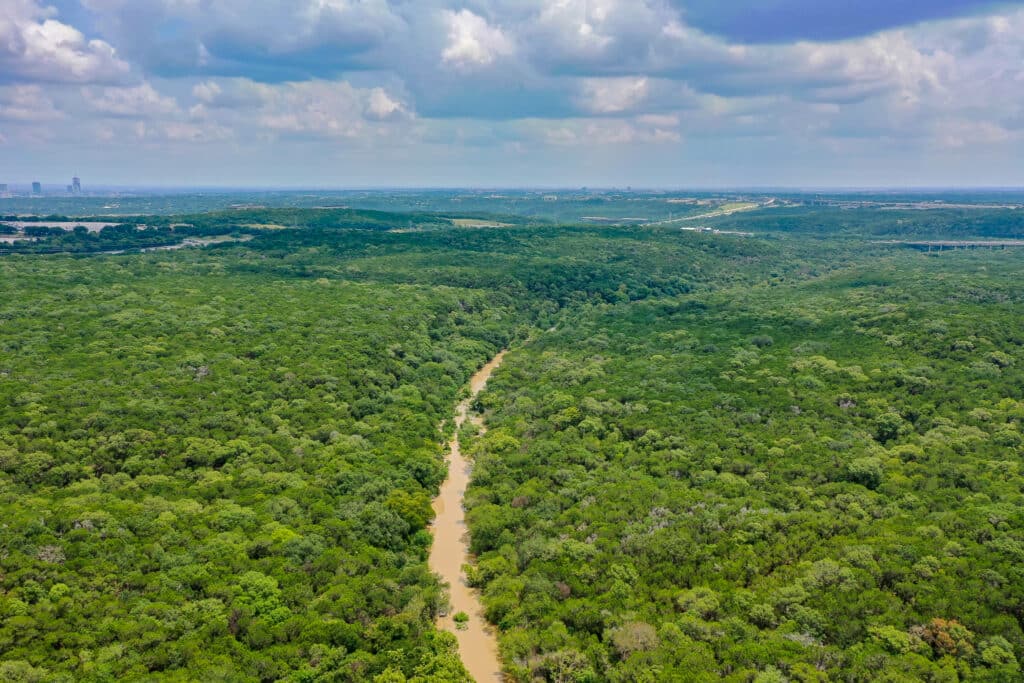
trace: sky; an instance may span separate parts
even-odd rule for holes
[[[258,0],[0,0],[0,183],[69,183],[72,175],[104,185],[349,188],[354,187],[741,187],[1024,186],[1024,3],[953,0]]]

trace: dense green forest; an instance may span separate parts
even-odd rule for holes
[[[307,228],[269,231],[246,245],[120,256],[10,256],[0,262],[0,497],[5,523],[0,529],[0,670],[15,680],[108,680],[114,677],[249,680],[464,680],[451,640],[432,629],[432,619],[444,603],[442,588],[425,567],[431,499],[444,473],[438,424],[449,415],[459,389],[474,368],[536,323],[548,324],[569,302],[604,301],[705,286],[713,277],[734,278],[732,263],[752,257],[705,242],[672,245],[666,232],[657,244],[641,233],[507,232],[385,233]],[[708,272],[681,277],[675,260],[699,264]]]
[[[1020,681],[1017,658],[1024,650],[1024,473],[1020,468],[1024,411],[1024,343],[1020,256],[960,253],[939,258],[899,255],[804,282],[588,307],[511,354],[482,399],[491,429],[476,445],[477,467],[469,497],[472,543],[480,558],[473,579],[483,590],[489,617],[502,628],[504,650],[513,680],[594,681],[730,680],[735,681]]]
[[[106,253],[150,249],[182,244],[188,238],[223,236],[264,238],[264,242],[288,249],[296,244],[329,243],[355,248],[371,245],[436,248],[438,240],[392,237],[410,232],[441,232],[441,240],[467,244],[478,241],[458,228],[461,222],[476,223],[507,242],[523,243],[501,228],[522,227],[548,237],[552,231],[580,230],[591,236],[639,229],[662,238],[683,227],[745,232],[776,240],[798,235],[802,239],[854,240],[860,243],[872,237],[882,240],[929,238],[1024,238],[1024,209],[981,205],[938,208],[907,208],[906,204],[876,205],[867,203],[779,202],[756,196],[762,205],[733,213],[718,208],[744,204],[715,198],[677,200],[643,195],[631,198],[600,196],[585,200],[562,198],[557,204],[594,206],[593,216],[582,210],[548,208],[549,214],[514,214],[486,211],[482,199],[417,201],[405,200],[414,207],[442,205],[456,210],[440,214],[422,210],[397,213],[370,209],[338,208],[249,207],[181,215],[139,215],[71,217],[58,214],[43,216],[0,215],[0,235],[18,234],[12,224],[24,224],[22,241],[0,243],[0,254]],[[648,219],[624,216],[643,207],[655,224],[629,228]],[[523,209],[516,200],[500,206],[502,212]],[[552,221],[565,213],[571,214],[569,222],[555,228]],[[93,232],[76,223],[109,224]],[[393,235],[382,240],[364,233],[369,232]],[[570,253],[556,252],[551,257],[563,257]],[[552,203],[533,198],[543,207]]]
[[[499,294],[443,287],[387,286],[230,273],[224,259],[212,258],[28,259],[0,261],[0,394],[0,498],[4,522],[0,529],[0,648],[6,680],[105,680],[165,675],[171,680],[365,680],[391,667],[422,680],[464,680],[450,641],[433,631],[432,618],[444,599],[425,567],[431,497],[444,475],[437,426],[477,363],[508,341],[511,300]]]
[[[1024,394],[1019,251],[925,255],[873,243],[873,229],[786,231],[755,238],[685,233],[673,227],[576,227],[527,224],[481,229],[456,228],[445,215],[252,209],[174,217],[137,217],[106,237],[233,235],[252,239],[176,251],[93,256],[10,254],[0,262],[0,680],[466,681],[452,638],[432,626],[446,604],[444,588],[426,568],[432,499],[444,475],[442,430],[470,373],[501,348],[513,349],[479,404],[491,431],[466,442],[478,459],[468,503],[471,538],[480,561],[471,573],[501,634],[506,670],[513,681],[1019,680],[1024,647],[1024,517],[1021,513]],[[78,231],[55,238],[80,244],[105,238]]]
[[[983,207],[914,209],[887,207],[838,208],[834,206],[798,206],[772,209],[707,219],[710,223],[721,229],[767,232],[795,233],[807,235],[875,236],[879,238],[1024,238],[1024,208],[987,208]]]
[[[23,239],[0,246],[0,254],[46,254],[69,253],[86,254],[144,250],[181,244],[189,238],[223,236],[252,237],[271,231],[282,230],[293,236],[299,233],[300,225],[303,233],[326,231],[379,231],[409,229],[421,230],[451,228],[453,221],[442,216],[418,213],[401,214],[343,209],[306,210],[261,208],[176,216],[69,217],[61,215],[38,217],[0,216],[0,234],[18,234],[12,223],[23,223]],[[91,232],[82,223],[111,223]],[[66,227],[52,227],[56,222]]]

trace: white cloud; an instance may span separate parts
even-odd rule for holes
[[[555,44],[569,53],[593,56],[609,47],[615,40],[606,30],[605,24],[612,24],[609,18],[618,3],[605,0],[591,3],[586,0],[560,0],[555,2],[545,3],[536,21],[537,28],[550,36],[559,36]]]
[[[180,110],[175,99],[163,95],[156,91],[150,83],[146,82],[138,86],[128,87],[82,88],[82,95],[91,110],[100,114],[123,117],[157,117],[175,114]]]
[[[387,126],[412,117],[412,113],[398,97],[380,87],[368,88],[356,87],[345,81],[313,81],[264,84],[245,79],[230,79],[218,82],[208,81],[199,85],[194,93],[205,97],[216,109],[202,109],[203,113],[225,123],[230,122],[244,130],[255,127],[282,134],[296,134],[353,140],[385,133]]]
[[[201,102],[208,104],[212,103],[223,93],[221,88],[215,81],[205,81],[194,85],[192,92],[194,97]]]
[[[780,57],[789,63],[794,82],[798,84],[802,81],[813,99],[841,102],[883,92],[893,95],[900,104],[909,105],[917,104],[925,94],[942,94],[954,61],[952,56],[940,49],[925,51],[915,44],[905,32],[893,31],[858,40],[836,44],[820,44],[802,43],[785,49]]]
[[[637,121],[642,124],[655,128],[669,129],[678,127],[680,123],[679,116],[672,114],[645,114],[637,117]]]
[[[648,77],[622,77],[620,78],[588,78],[582,80],[580,101],[585,109],[591,112],[599,114],[619,113],[637,108],[648,95]]]
[[[111,45],[101,40],[89,40],[78,30],[53,18],[53,10],[41,7],[33,0],[3,0],[3,8],[0,12],[0,82],[59,83],[108,83],[124,80],[130,73],[129,65],[120,59]]]
[[[1009,142],[1015,137],[1012,132],[995,123],[986,121],[976,121],[960,119],[947,119],[937,122],[934,128],[934,137],[943,147],[953,149],[970,148],[978,146],[999,145]]]
[[[165,124],[159,128],[159,135],[168,141],[198,143],[224,140],[233,137],[232,132],[223,126],[215,125],[205,125],[187,122],[173,121]]]
[[[678,14],[659,0],[555,0],[541,3],[539,11],[524,28],[536,56],[556,70],[592,75],[612,75],[607,72],[632,71],[643,62],[654,38],[665,24],[673,20]]]
[[[500,28],[491,26],[484,18],[466,9],[456,12],[444,10],[444,20],[448,30],[448,42],[442,53],[442,61],[446,64],[462,70],[470,70],[492,64],[498,58],[511,55],[515,49],[513,42]]]
[[[57,109],[52,99],[44,93],[43,89],[37,85],[26,85],[22,84],[0,88],[0,120],[16,121],[32,124],[56,121],[65,118],[65,114]]]
[[[677,144],[683,140],[677,128],[678,119],[667,116],[593,119],[580,118],[551,121],[532,120],[524,123],[519,129],[524,138],[559,147],[589,147],[622,145]]]
[[[384,120],[398,116],[407,113],[404,105],[394,99],[390,96],[381,88],[373,88],[370,92],[365,105],[365,113],[370,118],[380,120]]]
[[[258,3],[246,0],[80,0],[94,12],[105,35],[151,72],[168,75],[201,71],[222,75],[255,75],[259,72],[324,75],[355,63],[359,57],[402,30],[402,22],[387,0],[262,0]]]

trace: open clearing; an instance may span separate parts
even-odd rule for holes
[[[511,227],[511,224],[494,221],[490,221],[478,219],[464,218],[454,218],[450,221],[457,227],[472,228],[496,228]]]
[[[724,204],[718,209],[714,211],[697,215],[687,216],[679,218],[662,220],[644,224],[649,226],[662,225],[705,219],[728,216],[738,213],[759,209],[763,205],[753,202],[733,202]]]
[[[285,230],[289,228],[287,226],[269,223],[248,223],[246,224],[242,224],[242,227],[253,229],[266,230]]]

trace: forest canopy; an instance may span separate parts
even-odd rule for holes
[[[444,448],[453,409],[470,374],[502,347],[512,351],[474,408],[486,418],[487,434],[466,427],[464,445],[477,461],[466,505],[475,564],[469,572],[498,631],[510,681],[1016,681],[1024,651],[1023,499],[1024,348],[1020,250],[919,253],[875,241],[901,219],[818,207],[788,216],[782,209],[719,218],[722,227],[757,228],[753,237],[681,231],[678,226],[561,226],[526,222],[486,228],[458,227],[442,214],[267,209],[125,219],[127,228],[57,235],[83,254],[7,254],[0,263],[0,680],[467,681],[452,638],[433,625],[447,604],[444,586],[427,570],[432,500],[445,474]],[[245,236],[247,240],[167,251],[82,256],[101,240],[116,250],[144,237]],[[960,237],[1015,234],[981,217],[974,232],[927,227]]]

